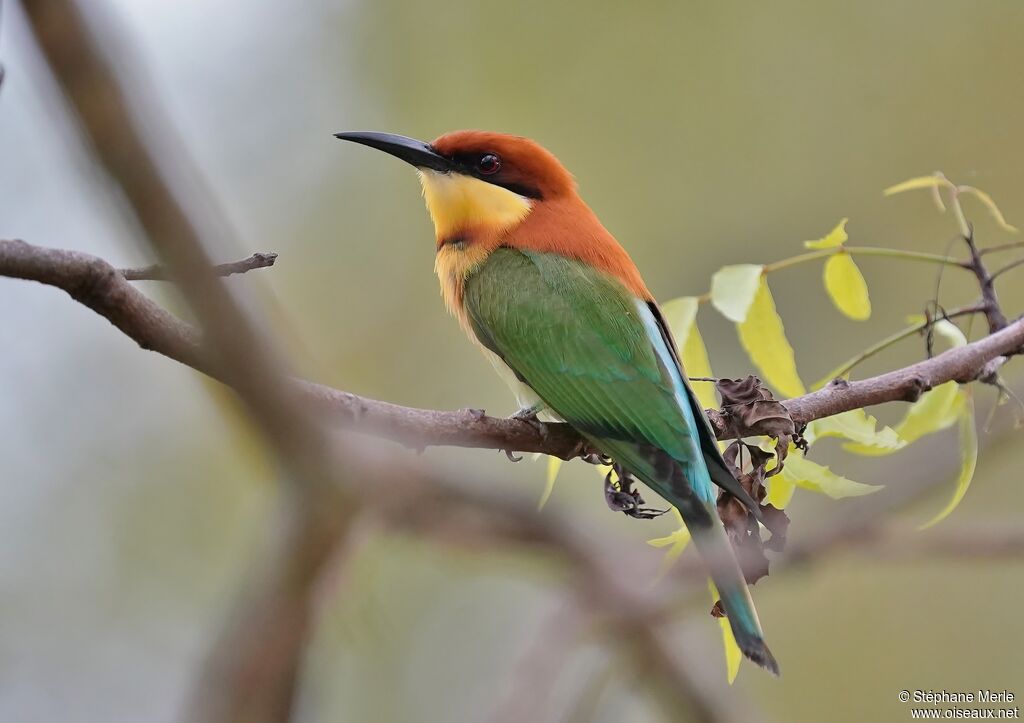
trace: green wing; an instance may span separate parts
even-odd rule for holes
[[[465,302],[471,324],[482,343],[496,353],[560,416],[590,438],[651,445],[681,462],[695,463],[702,458],[697,423],[670,368],[672,361],[658,356],[657,343],[641,314],[647,308],[617,280],[582,263],[552,254],[525,253],[509,249],[498,249],[467,282]],[[638,460],[620,460],[629,467]]]

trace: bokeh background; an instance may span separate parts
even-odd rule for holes
[[[922,193],[883,199],[885,186],[938,169],[992,193],[1011,223],[1024,224],[1024,141],[1021,136],[1024,5],[1006,0],[850,3],[320,2],[98,0],[86,4],[99,31],[112,22],[130,41],[143,71],[246,246],[219,250],[225,261],[259,250],[281,253],[277,267],[231,280],[256,298],[306,376],[355,392],[408,405],[513,412],[509,393],[443,310],[432,271],[432,233],[412,172],[400,162],[332,139],[336,130],[381,129],[429,139],[448,129],[478,127],[530,135],[552,149],[578,177],[582,194],[631,253],[659,299],[704,292],[717,267],[789,257],[848,215],[851,242],[942,253],[957,229]],[[276,480],[225,392],[190,370],[138,349],[101,319],[53,289],[0,279],[0,719],[14,721],[173,721],[234,595],[261,553]],[[732,690],[749,708],[773,720],[906,720],[900,689],[1008,689],[1023,695],[1024,565],[1013,561],[884,562],[846,553],[758,583],[754,595],[784,676],[778,681],[745,663]],[[342,595],[328,597],[305,670],[299,714],[301,720],[484,721],[523,685],[523,658],[550,630],[560,585],[525,557],[454,552],[381,532],[362,545]],[[0,236],[89,251],[126,266],[149,261],[94,167],[32,43],[19,7],[7,0],[0,31]],[[804,380],[812,380],[922,310],[936,284],[933,267],[863,258],[875,313],[865,324],[845,320],[827,301],[816,264],[773,276],[771,284]],[[594,698],[589,721],[660,720],[634,676],[609,667],[611,651],[595,635],[561,640],[545,721],[579,719],[578,699]],[[1019,520],[1021,444],[1010,405],[997,410],[969,496],[945,525],[980,526]],[[856,459],[822,443],[815,457],[847,476],[893,489],[924,477],[956,475],[953,431],[879,460]],[[655,558],[642,541],[671,531],[671,519],[640,523],[607,512],[594,471],[578,462],[565,466],[550,505]],[[497,453],[433,448],[422,459],[533,499],[544,486],[543,462],[508,463]],[[665,633],[677,636],[688,663],[725,677],[717,630],[702,601]],[[751,371],[730,324],[705,308],[698,317],[716,374],[741,375]],[[790,509],[795,537],[856,511],[862,498],[834,502],[799,490]],[[924,346],[913,339],[863,366],[859,376],[920,359]],[[935,495],[897,513],[908,527],[928,518],[952,490],[941,485]],[[1013,241],[978,207],[968,205],[982,245]],[[970,280],[950,274],[941,298],[950,305],[972,300]],[[1009,313],[1024,311],[1020,281],[1008,275],[999,290]],[[979,389],[979,418],[984,420],[995,393]],[[149,283],[147,290],[178,309],[168,289]]]

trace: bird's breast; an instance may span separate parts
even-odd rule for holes
[[[488,244],[466,242],[457,240],[442,245],[437,251],[435,259],[435,270],[440,282],[442,296],[448,309],[459,321],[465,331],[475,338],[470,327],[464,306],[464,294],[466,278],[485,262],[492,250]]]

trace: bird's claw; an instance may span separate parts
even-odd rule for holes
[[[586,451],[585,443],[581,442],[579,452],[577,453],[580,459],[585,462],[594,465],[606,465],[610,464],[610,459],[599,452],[593,451]]]
[[[541,410],[535,406],[521,409],[511,416],[512,418],[526,424],[535,430],[542,441],[546,441],[548,436],[547,425],[538,419],[538,412]]]
[[[516,456],[513,451],[509,449],[504,449],[506,450],[501,450],[511,462],[518,462],[522,461],[523,457],[521,456]]]
[[[610,509],[636,519],[653,519],[664,514],[668,511],[643,506],[645,502],[638,490],[631,488],[632,478],[628,473],[616,464],[605,478],[604,488],[606,503]],[[612,473],[618,474],[618,485],[612,481]]]

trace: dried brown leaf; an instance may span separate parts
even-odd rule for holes
[[[722,407],[730,422],[735,424],[736,428],[748,430],[752,434],[770,436],[775,438],[795,434],[795,426],[789,412],[783,404],[775,399],[770,390],[764,387],[760,379],[751,375],[741,379],[718,379],[717,387],[722,399]]]

